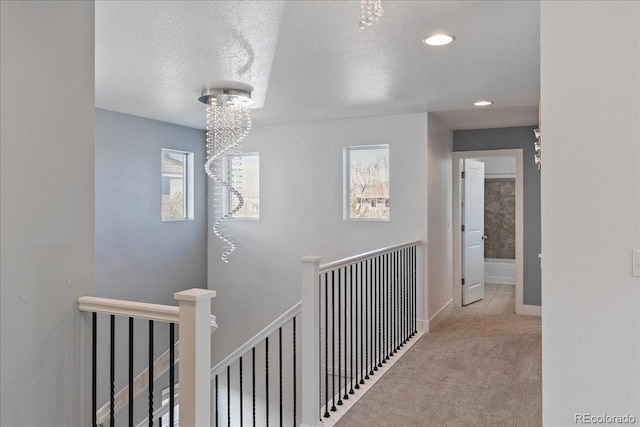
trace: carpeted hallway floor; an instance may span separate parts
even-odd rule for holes
[[[449,318],[433,331],[420,339],[366,394],[336,425],[342,427],[392,426],[397,427],[422,426],[476,426],[499,427],[503,426],[536,427],[541,425],[541,323],[539,317],[514,315],[513,286],[487,284],[484,300],[453,311]]]

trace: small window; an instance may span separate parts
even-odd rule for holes
[[[384,145],[362,146],[345,147],[344,152],[344,167],[345,171],[344,178],[344,220],[389,220],[390,212],[389,177],[389,144]]]
[[[179,151],[166,149],[162,149],[162,221],[193,219],[193,153]]]
[[[258,219],[260,218],[259,153],[243,153],[229,156],[228,169],[230,175],[229,180],[231,186],[237,190],[241,195],[243,199],[243,206],[236,212],[232,214],[232,218],[239,219]],[[238,197],[232,192],[228,192],[229,211],[232,211],[238,204]]]

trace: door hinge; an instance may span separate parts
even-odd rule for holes
[[[462,179],[466,178],[465,177],[465,173],[466,172],[462,171],[461,176]]]
[[[461,231],[464,232],[465,231],[465,227],[463,224],[461,227]]]
[[[462,285],[465,285],[465,279],[463,278],[461,279]]]

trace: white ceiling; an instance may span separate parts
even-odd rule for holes
[[[539,96],[539,1],[401,1],[383,0],[384,14],[378,22],[363,30],[359,29],[360,7],[357,1],[96,1],[96,107],[197,128],[204,128],[205,106],[196,100],[202,91],[231,81],[254,86],[252,118],[256,124],[297,122],[349,117],[426,111],[433,112],[453,129],[465,129],[537,124],[537,107]],[[421,41],[436,31],[456,35],[456,41],[447,47],[429,47]],[[472,105],[478,99],[492,99],[495,105],[481,109]]]

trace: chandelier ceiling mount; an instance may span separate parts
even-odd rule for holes
[[[203,90],[201,96],[197,99],[201,102],[208,105],[227,106],[250,106],[254,103],[251,97],[251,91],[254,89],[250,87],[246,89],[216,88]]]

